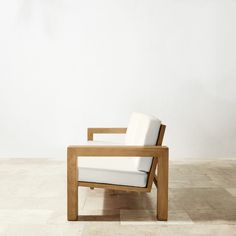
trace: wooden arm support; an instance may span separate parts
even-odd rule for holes
[[[94,156],[92,157],[99,156],[121,156],[119,157],[125,156],[152,157],[157,157],[163,153],[163,152],[168,151],[168,148],[164,146],[109,146],[84,146],[76,145],[74,146],[69,146],[67,149],[68,158],[71,158],[79,156]]]
[[[93,141],[93,135],[96,134],[125,134],[127,130],[127,128],[88,128],[87,131],[87,140],[89,141]]]

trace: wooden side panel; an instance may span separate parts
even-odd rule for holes
[[[161,124],[156,145],[157,146],[146,146],[142,147],[132,146],[72,146],[68,147],[67,152],[67,215],[69,221],[73,221],[78,219],[78,186],[81,186],[93,188],[104,188],[118,190],[142,192],[150,192],[153,181],[158,188],[157,201],[157,220],[167,220],[168,216],[168,170],[169,160],[167,147],[161,146],[162,144],[166,126]],[[85,156],[124,156],[140,156],[147,157],[154,156],[150,172],[148,178],[147,186],[143,188],[139,187],[115,185],[99,183],[95,183],[78,181],[78,177],[77,156]],[[127,128],[89,128],[87,134],[88,140],[93,140],[94,133],[126,133]],[[158,176],[155,175],[156,166],[158,170]]]

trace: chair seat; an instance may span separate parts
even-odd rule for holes
[[[136,164],[139,157],[81,157],[81,155],[78,159],[78,177],[79,181],[111,184],[120,185],[132,186],[141,187],[145,187],[147,182],[147,172],[139,171]],[[99,142],[99,144],[96,142],[88,142],[88,145],[114,145],[114,143]]]

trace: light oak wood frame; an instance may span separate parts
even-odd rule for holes
[[[87,131],[87,140],[89,141],[93,141],[94,134],[125,134],[127,130],[127,128],[88,128]]]
[[[157,141],[156,146],[78,146],[69,146],[67,149],[67,217],[69,221],[74,221],[78,219],[78,186],[84,187],[109,189],[140,192],[151,192],[153,181],[157,188],[157,219],[166,221],[168,218],[168,166],[169,160],[168,151],[168,147],[161,146],[163,140],[165,129],[165,125],[161,125]],[[139,187],[119,185],[99,183],[78,181],[78,168],[77,164],[79,156],[91,156],[95,157],[104,156],[117,156],[124,157],[129,156],[148,157],[153,156],[151,168],[149,173],[146,187]],[[93,140],[93,133],[126,133],[126,128],[88,128],[88,140]],[[155,173],[156,169],[158,174]]]

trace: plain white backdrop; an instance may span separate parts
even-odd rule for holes
[[[196,159],[229,158],[236,158],[236,1],[230,0],[118,0],[103,0],[93,1],[71,0],[11,0],[0,2],[0,153],[0,157],[65,157],[67,144],[78,144],[86,140],[86,127],[126,127],[130,113],[135,110],[155,115],[168,126],[164,143],[170,147],[171,159],[192,158]]]

